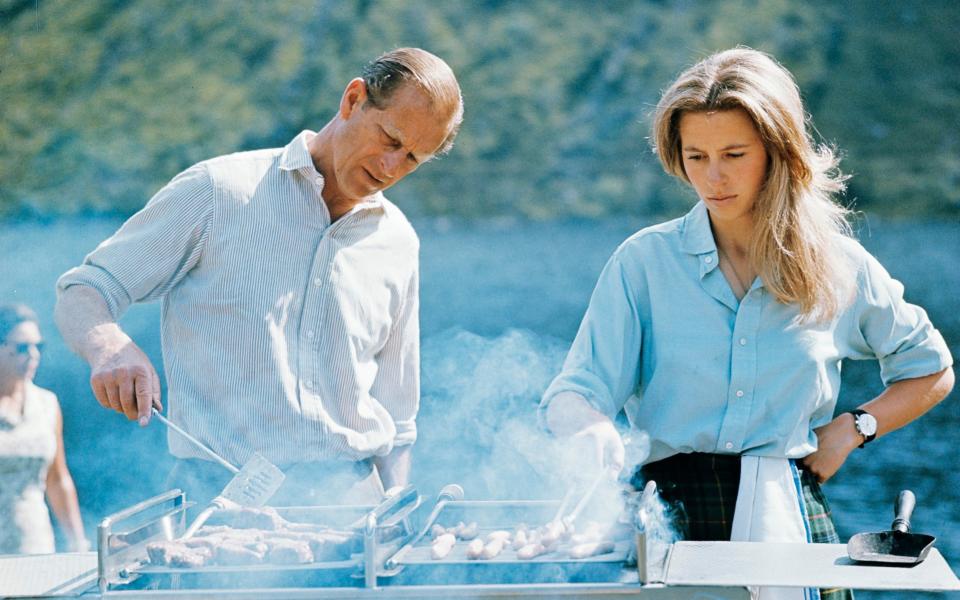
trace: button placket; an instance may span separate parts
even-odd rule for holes
[[[760,303],[757,295],[748,294],[743,300],[735,316],[730,348],[730,379],[727,398],[727,410],[722,422],[718,438],[718,445],[727,451],[739,452],[743,450],[752,407],[753,392],[756,384],[757,346],[755,342],[760,322]]]

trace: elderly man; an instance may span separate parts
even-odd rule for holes
[[[276,502],[376,502],[386,488],[407,483],[419,401],[418,238],[405,216],[380,193],[450,146],[462,122],[462,98],[456,78],[446,62],[423,50],[404,47],[379,57],[345,87],[336,115],[318,132],[304,131],[282,148],[235,153],[201,162],[180,173],[108,239],[58,281],[57,322],[66,341],[91,366],[91,387],[100,404],[147,425],[153,406],[160,408],[159,377],[145,354],[116,323],[131,303],[162,299],[162,345],[172,421],[234,464],[242,464],[258,451],[288,474]],[[214,495],[231,476],[181,436],[168,433],[170,452],[178,459],[168,481],[202,499]]]

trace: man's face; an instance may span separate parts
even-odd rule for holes
[[[359,199],[388,188],[432,158],[448,135],[450,128],[450,119],[435,112],[431,107],[426,95],[413,85],[404,86],[395,92],[383,111],[366,102],[366,91],[362,80],[356,79],[349,85],[341,102],[340,113],[343,123],[334,143],[333,171],[334,183],[342,196],[351,199]]]

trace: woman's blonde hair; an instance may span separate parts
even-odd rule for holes
[[[686,112],[718,111],[742,108],[750,115],[768,154],[767,177],[754,206],[754,236],[749,256],[765,286],[781,303],[798,303],[805,319],[829,320],[846,304],[850,278],[850,266],[842,247],[842,240],[850,236],[849,211],[834,200],[834,194],[844,191],[846,178],[837,170],[838,161],[830,147],[816,144],[807,128],[807,119],[796,83],[790,73],[767,54],[748,48],[739,47],[712,55],[683,72],[662,95],[655,112],[652,139],[655,151],[666,172],[690,183],[683,166],[679,128],[681,118]]]

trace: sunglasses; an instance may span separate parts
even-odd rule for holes
[[[25,342],[23,343],[5,343],[5,345],[14,349],[17,354],[23,355],[28,354],[31,348],[36,348],[38,352],[43,352],[45,346],[44,342],[33,343],[29,342]]]

